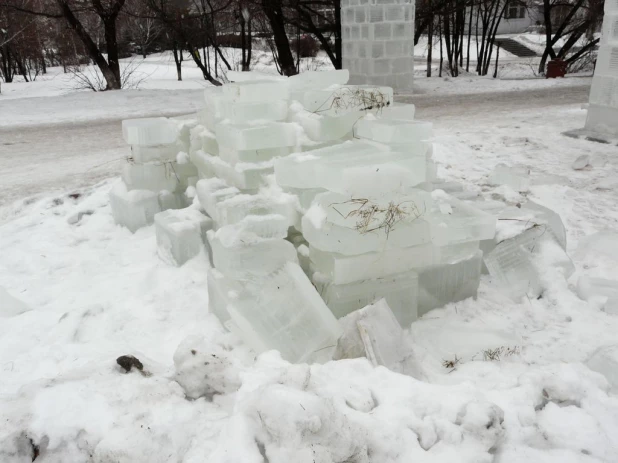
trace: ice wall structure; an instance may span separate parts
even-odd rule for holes
[[[589,106],[585,130],[614,138],[618,137],[618,0],[606,0],[602,34],[594,76],[590,94]]]
[[[413,81],[414,19],[414,0],[341,0],[343,55],[343,68],[350,70],[350,84],[364,84],[385,85],[397,90],[411,90]]]
[[[438,181],[434,162],[431,123],[416,120],[414,106],[394,103],[392,87],[375,85],[348,85],[349,71],[308,72],[289,78],[250,72],[228,74],[232,84],[205,89],[206,106],[193,120],[145,119],[123,121],[124,139],[133,147],[120,183],[111,190],[110,200],[115,221],[134,232],[154,222],[159,256],[166,262],[178,266],[194,258],[208,259],[208,308],[228,328],[258,352],[276,348],[286,360],[298,363],[331,359],[343,331],[338,320],[384,298],[396,324],[406,328],[427,311],[477,295],[483,261],[493,278],[518,296],[530,291],[530,278],[537,280],[532,260],[541,240],[550,241],[561,250],[565,247],[564,228],[556,215],[538,205],[508,208],[503,202],[477,200],[458,183]],[[522,223],[531,230],[526,234],[496,235],[497,215],[503,214],[503,224]],[[508,176],[495,174],[495,180],[523,184],[514,171]]]

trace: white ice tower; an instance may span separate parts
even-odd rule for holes
[[[396,90],[411,90],[413,81],[414,17],[415,8],[414,0],[342,0],[341,5],[343,49],[343,68],[350,70],[350,84],[368,84],[389,86]]]

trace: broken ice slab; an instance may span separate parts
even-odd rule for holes
[[[188,209],[168,210],[158,213],[154,217],[158,254],[164,261],[173,265],[180,266],[198,254],[206,242],[206,232],[213,228],[213,220],[195,208],[186,208]]]
[[[354,199],[334,193],[325,193],[316,197],[313,204],[302,219],[302,228],[304,236],[311,245],[320,250],[347,255],[354,255],[394,248],[399,248],[431,243],[431,229],[429,223],[424,220],[424,214],[429,207],[429,197],[425,192],[417,191],[397,198],[397,202],[376,202],[365,199]]]
[[[383,109],[378,115],[380,118],[390,120],[414,121],[415,113],[415,107],[413,104],[399,103],[395,102],[395,103],[386,108]]]
[[[211,155],[219,155],[219,146],[215,134],[202,126],[200,126],[193,130],[192,129],[191,138],[191,147],[189,152],[191,155],[195,152],[199,150]]]
[[[285,121],[288,115],[288,100],[276,99],[260,102],[253,102],[241,103],[225,99],[221,103],[220,115],[223,119],[235,124],[240,124],[255,121]]]
[[[395,315],[401,326],[407,327],[417,319],[418,274],[412,270],[404,273],[386,276],[378,278],[345,284],[333,284],[331,280],[318,272],[313,275],[314,284],[329,308],[337,318],[343,317],[354,311],[362,308],[383,298],[385,299]]]
[[[306,134],[311,140],[321,142],[336,140],[352,133],[354,125],[363,117],[363,113],[359,112],[348,112],[338,115],[323,114],[306,111],[302,106],[298,105],[298,107],[292,106],[291,110],[290,121],[298,123],[302,127]]]
[[[189,205],[190,201],[184,192],[170,192],[166,190],[163,190],[158,193],[158,197],[159,205],[162,212],[169,209],[181,209],[185,208]]]
[[[301,211],[306,212],[306,210],[310,208],[315,198],[319,195],[326,192],[326,190],[322,188],[293,188],[285,187],[284,191],[297,197],[300,207]]]
[[[389,106],[393,103],[393,91],[391,87],[386,87],[366,85],[344,85],[340,86],[332,86],[327,89],[317,90],[309,90],[304,93],[302,103],[306,110],[322,114],[330,114],[334,115],[341,114],[352,111],[374,112],[378,113],[383,109]]]
[[[286,156],[290,154],[293,148],[291,147],[281,147],[247,150],[238,150],[223,146],[219,151],[219,156],[226,162],[232,165],[243,162],[254,163],[269,161],[275,158]]]
[[[590,357],[585,363],[588,368],[604,376],[608,382],[612,392],[618,392],[618,345],[610,345],[608,346],[601,347],[594,351]]]
[[[123,137],[127,144],[132,145],[153,146],[170,144],[176,142],[178,135],[178,129],[176,125],[166,118],[161,117],[157,118],[130,119],[122,121],[122,127]]]
[[[216,178],[198,180],[196,187],[197,195],[201,206],[206,212],[217,224],[219,223],[218,210],[218,205],[225,200],[240,194],[240,192],[237,188],[229,186],[223,179]]]
[[[217,222],[220,226],[237,223],[245,217],[249,215],[269,215],[276,214],[284,217],[288,227],[297,225],[299,220],[296,197],[282,191],[280,195],[271,195],[264,191],[261,191],[257,194],[240,194],[225,199],[217,204],[216,209]]]
[[[605,298],[604,308],[607,313],[618,314],[618,281],[582,275],[578,280],[577,287],[577,292],[579,297],[584,300],[590,300],[597,297]]]
[[[210,231],[208,235],[208,240],[211,246],[214,266],[226,276],[239,279],[254,279],[259,276],[264,276],[279,269],[287,262],[299,263],[294,245],[283,239],[264,239],[252,241],[245,244],[236,242],[231,246],[226,248],[223,234]]]
[[[339,321],[343,332],[338,341],[336,350],[334,354],[334,359],[340,359],[366,357],[375,366],[383,365],[393,371],[411,375],[416,368],[411,349],[407,345],[402,328],[390,308],[388,302],[382,299],[371,305],[351,313]]]
[[[360,141],[350,141],[340,144],[300,153],[294,153],[286,157],[275,160],[275,175],[278,184],[285,187],[297,188],[304,189],[321,188],[320,182],[316,170],[316,165],[326,159],[344,159],[348,160],[352,163],[359,157],[374,154],[378,152],[388,152],[390,148],[386,147],[381,148],[371,144]]]
[[[490,185],[506,185],[515,191],[520,192],[528,191],[530,186],[530,169],[526,166],[521,165],[509,166],[501,163],[496,166],[494,170],[490,175],[488,180]]]
[[[227,100],[236,103],[258,103],[269,102],[279,100],[287,100],[289,97],[289,84],[287,80],[272,80],[249,80],[241,82],[231,83],[224,85],[222,92]]]
[[[242,334],[244,339],[259,353],[271,349],[277,349],[283,358],[291,362],[322,362],[330,360],[341,332],[337,321],[302,270],[297,264],[288,262],[280,269],[257,282],[259,289],[251,298],[242,299],[229,306],[229,312],[234,323]]]
[[[155,192],[166,190],[171,192],[175,191],[179,183],[179,179],[172,166],[172,162],[166,162],[166,163],[146,164],[141,165],[137,164],[128,163],[123,166],[122,174],[122,178],[128,190],[149,190]]]
[[[442,307],[449,303],[456,302],[472,297],[476,298],[478,287],[480,283],[481,267],[483,254],[480,250],[474,254],[458,262],[428,267],[418,270],[418,315],[422,316],[432,309]]]
[[[198,169],[204,176],[208,178],[212,176],[220,178],[224,180],[230,185],[236,187],[241,190],[255,190],[264,185],[265,185],[265,176],[273,173],[274,161],[268,161],[253,163],[238,163],[233,166],[217,156],[212,156],[207,154],[202,151],[197,151],[191,158]]]
[[[484,262],[492,279],[512,297],[516,298],[526,295],[530,297],[537,297],[543,292],[539,273],[534,263],[535,254],[544,247],[545,242],[554,243],[557,249],[550,249],[555,258],[558,252],[564,256],[560,263],[555,259],[554,266],[560,265],[564,267],[564,275],[567,279],[574,271],[573,264],[561,248],[551,233],[547,233],[546,226],[535,226],[514,237],[502,241],[492,250],[485,254]]]
[[[471,204],[459,200],[439,190],[435,190],[431,195],[434,202],[431,208],[424,216],[425,220],[431,225],[432,240],[434,244],[441,246],[470,241],[479,241],[494,238],[496,231],[496,218],[490,214],[484,212]]]
[[[142,164],[165,161],[175,161],[177,154],[180,150],[178,143],[172,143],[170,144],[153,146],[131,145],[131,155],[132,161],[138,164]]]
[[[546,224],[548,229],[554,236],[554,237],[563,249],[566,250],[567,242],[566,229],[559,214],[552,210],[546,207],[529,200],[522,205],[522,209],[534,211],[534,222],[537,224]]]
[[[230,318],[228,307],[240,298],[247,297],[245,285],[241,282],[231,278],[226,277],[222,272],[210,267],[207,271],[208,305],[209,312],[217,316],[222,325],[227,327],[228,322]]]
[[[157,193],[147,190],[136,190],[128,191],[124,183],[120,182],[111,189],[109,199],[113,217],[116,224],[124,226],[134,233],[140,228],[152,224],[154,220],[154,215],[161,211]]]
[[[253,243],[258,243],[268,239],[283,239],[287,237],[289,228],[287,220],[284,216],[277,214],[270,214],[268,215],[247,215],[241,220],[233,224],[221,226],[215,233],[216,238],[225,248],[230,248],[249,245]]]
[[[406,121],[391,119],[381,119],[371,118],[369,116],[358,121],[354,127],[354,133],[356,137],[364,138],[383,143],[416,143],[429,140],[433,137],[432,123],[421,121]]]
[[[209,131],[214,132],[217,124],[223,120],[222,111],[223,105],[226,100],[224,95],[222,87],[209,87],[205,89],[204,94],[206,105],[204,109],[198,111],[197,116],[199,124],[207,128]]]
[[[296,143],[296,135],[297,129],[295,124],[282,122],[269,122],[256,125],[223,123],[217,125],[215,131],[219,145],[238,150],[253,150],[270,148],[294,146]]]

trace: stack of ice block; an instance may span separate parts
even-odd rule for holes
[[[184,193],[188,186],[195,183],[197,171],[194,165],[190,162],[186,153],[189,143],[189,125],[163,118],[148,118],[142,119],[124,120],[122,126],[124,139],[131,147],[131,154],[122,170],[122,182],[115,186],[110,193],[110,202],[115,222],[126,227],[133,232],[142,227],[153,223],[154,215],[161,211],[186,207],[187,199]]]

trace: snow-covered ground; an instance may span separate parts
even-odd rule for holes
[[[101,180],[120,168],[114,164],[77,180],[81,172],[124,155],[117,119],[133,114],[190,112],[201,104],[198,78],[181,86],[99,94],[84,92],[36,98],[0,99],[0,180],[13,181],[0,195],[16,194],[0,210],[0,372],[0,462],[45,462],[149,463],[164,462],[352,462],[585,463],[618,461],[618,401],[605,379],[582,364],[596,348],[617,343],[618,318],[575,296],[573,285],[582,274],[616,279],[616,249],[601,249],[601,255],[575,253],[581,241],[599,230],[618,230],[618,148],[564,137],[560,132],[584,126],[585,80],[537,81],[514,88],[511,82],[474,79],[430,80],[416,84],[429,95],[399,97],[418,104],[418,118],[433,120],[437,132],[435,153],[442,178],[457,180],[486,196],[518,203],[526,198],[506,188],[486,186],[487,176],[498,162],[529,165],[535,177],[550,176],[555,183],[533,186],[528,197],[559,212],[567,228],[569,253],[577,269],[568,283],[549,265],[542,277],[546,290],[541,299],[512,302],[484,276],[477,300],[467,300],[433,311],[412,325],[409,335],[422,375],[416,379],[371,366],[366,360],[348,360],[319,365],[289,365],[272,352],[256,357],[237,339],[225,333],[208,308],[205,256],[201,255],[179,268],[169,267],[157,258],[153,226],[132,233],[113,224],[107,194],[115,178]],[[224,394],[189,401],[182,386],[197,388],[210,381],[221,381]],[[607,165],[575,172],[570,165],[581,154],[607,157]],[[120,355],[134,355],[143,362],[144,372],[123,373],[115,361]],[[482,350],[513,347],[516,353],[493,361],[484,360]],[[18,315],[9,313],[10,307],[2,287],[30,309]],[[212,364],[226,364],[228,376],[203,376],[202,371],[212,372]],[[22,161],[32,166],[33,175],[13,167]],[[461,359],[453,368],[444,368],[443,362]],[[449,95],[432,97],[450,84]],[[50,124],[86,120],[88,124]],[[176,377],[175,362],[184,374]]]

